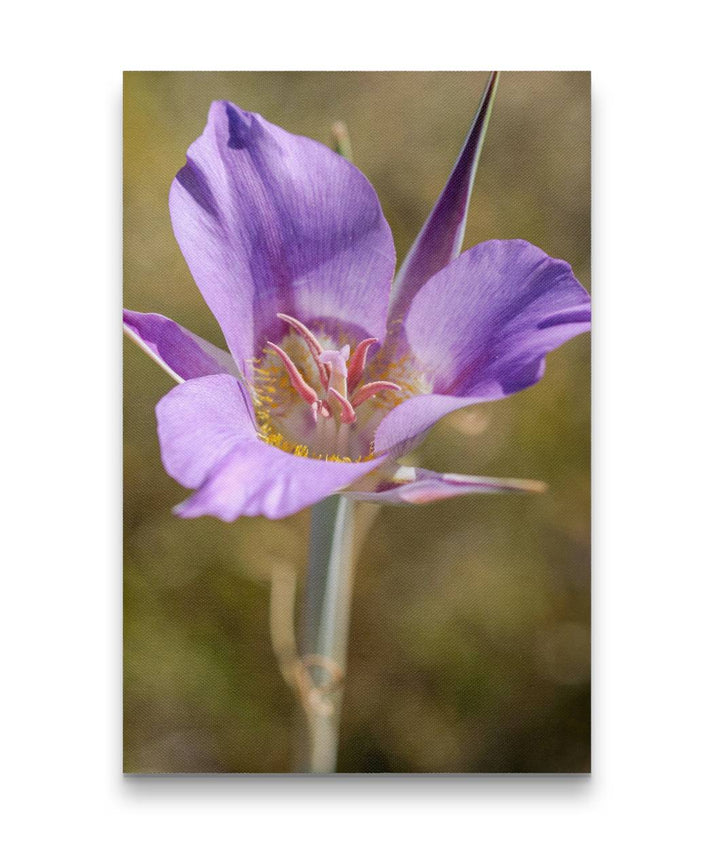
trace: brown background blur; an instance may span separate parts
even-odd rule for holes
[[[545,496],[471,496],[419,508],[382,508],[361,554],[355,591],[339,762],[340,772],[582,772],[590,769],[589,617],[589,336],[583,336],[549,356],[545,380],[509,399],[460,411],[437,425],[409,463],[443,471],[540,479],[550,484]],[[125,481],[125,771],[130,772],[286,772],[293,766],[294,703],[276,668],[268,635],[268,573],[279,564],[303,573],[310,513],[280,521],[244,518],[231,525],[212,519],[178,520],[170,509],[187,494],[161,468],[153,407],[174,382],[132,343],[125,344],[124,429]],[[194,284],[172,234],[167,201],[170,182],[185,160],[186,147],[202,132],[211,100],[228,99],[291,131],[330,143],[330,125],[342,118],[350,128],[355,162],[374,185],[392,229],[400,263],[449,175],[483,91],[487,73],[129,73],[124,78],[124,303],[134,310],[161,312],[221,346],[220,330]],[[502,73],[471,206],[464,248],[489,238],[523,238],[570,262],[583,285],[590,285],[590,75],[584,72]]]

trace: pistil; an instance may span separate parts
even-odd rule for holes
[[[347,386],[348,370],[347,363],[350,353],[350,349],[348,345],[344,345],[339,351],[335,350],[324,350],[319,354],[318,359],[326,366],[330,366],[329,384],[329,388],[332,388],[344,397],[347,397]]]

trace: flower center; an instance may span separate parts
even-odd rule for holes
[[[317,337],[301,321],[284,314],[277,315],[290,328],[281,345],[269,341],[255,369],[255,404],[260,437],[270,443],[295,454],[344,461],[366,460],[372,457],[372,436],[382,416],[404,398],[401,385],[384,377],[363,381],[366,373],[368,350],[379,341],[371,337],[359,342],[352,352],[349,343],[338,347],[338,343],[323,336]]]

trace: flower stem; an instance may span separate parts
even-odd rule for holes
[[[313,507],[312,516],[308,572],[306,584],[301,654],[312,687],[305,708],[307,723],[307,738],[302,760],[302,771],[316,773],[335,772],[338,746],[338,733],[342,695],[342,684],[345,672],[354,562],[353,547],[355,531],[355,502],[348,497],[332,496]]]

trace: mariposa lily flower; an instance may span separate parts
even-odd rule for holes
[[[398,465],[398,459],[419,443],[433,424],[452,410],[512,395],[542,378],[546,353],[590,327],[590,298],[566,264],[523,240],[489,241],[460,253],[471,187],[495,87],[494,75],[450,179],[393,284],[396,250],[374,189],[354,165],[318,142],[292,134],[228,102],[213,102],[203,135],[193,143],[170,191],[170,212],[175,235],[195,281],[223,331],[229,352],[218,348],[161,315],[124,311],[125,330],[179,382],[156,406],[161,453],[166,472],[194,492],[174,510],[182,517],[213,515],[229,522],[243,515],[288,516],[341,490],[366,501],[422,503],[468,493],[539,490],[538,482],[442,474]]]

